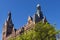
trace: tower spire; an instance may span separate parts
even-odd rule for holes
[[[2,36],[3,40],[7,40],[7,37],[12,33],[14,29],[14,25],[12,21],[11,14],[10,10],[8,13],[8,17],[6,21],[5,22],[3,29],[3,38]]]
[[[11,16],[11,11],[8,12],[8,16],[7,20],[8,24],[13,25],[12,19]]]
[[[43,19],[43,15],[41,9],[40,4],[37,4],[36,9],[37,7],[36,13],[33,18],[33,21],[36,23],[42,20]]]
[[[37,10],[41,10],[40,4],[37,4],[36,8],[37,6]]]
[[[36,8],[37,6],[37,13],[36,13],[38,16],[39,18],[40,16],[41,9],[40,4],[37,4]]]
[[[9,10],[8,15],[7,21],[10,20],[11,20],[11,12]]]
[[[37,12],[36,13],[41,20],[43,18],[43,14],[42,13],[40,4],[37,4]]]

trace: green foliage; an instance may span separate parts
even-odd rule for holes
[[[39,36],[41,40],[55,40],[56,39],[55,35],[56,37],[56,31],[54,27],[48,23],[45,24],[41,22],[40,22],[36,24],[35,27],[35,31],[38,32],[38,38]]]
[[[21,35],[20,35],[15,38],[11,38],[10,40],[56,40],[56,34],[59,32],[56,32],[55,28],[51,25],[49,23],[45,23],[45,24],[41,22],[40,22],[36,24],[35,27],[30,30],[26,31]]]

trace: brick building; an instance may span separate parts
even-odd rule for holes
[[[19,35],[25,31],[30,30],[30,28],[34,27],[35,24],[41,21],[44,23],[48,20],[45,19],[47,18],[43,16],[40,5],[38,4],[36,8],[36,12],[32,17],[30,16],[28,17],[28,21],[26,25],[23,25],[25,26],[19,29],[18,30],[14,28],[14,24],[13,24],[11,16],[11,12],[8,13],[8,15],[7,19],[4,24],[3,27],[2,36],[2,40],[7,40],[11,37],[17,37],[15,36]]]

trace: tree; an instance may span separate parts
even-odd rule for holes
[[[23,35],[20,35],[13,39],[18,40],[56,40],[56,35],[58,32],[57,33],[55,27],[46,22],[46,23],[39,22],[36,24],[35,25],[31,30],[26,31],[23,33],[21,34]]]
[[[48,23],[47,22],[45,23],[40,22],[35,25],[35,30],[38,34],[38,37],[42,40],[56,40],[56,31],[54,27]]]

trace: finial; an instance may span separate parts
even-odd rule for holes
[[[36,4],[38,5],[36,6],[38,10],[41,10],[40,4]]]
[[[41,6],[39,5],[41,4],[37,4],[37,7]]]

